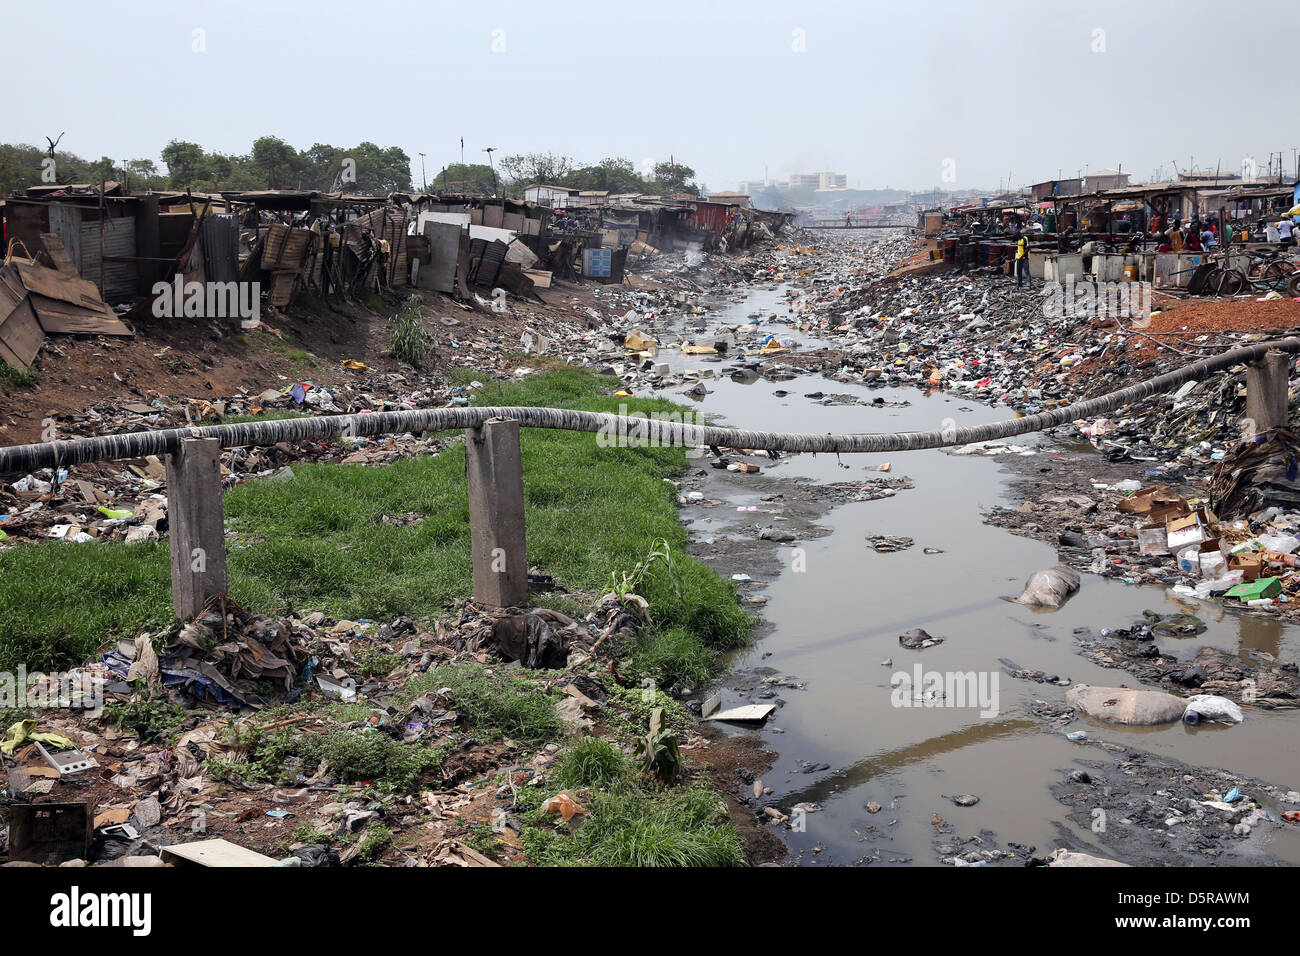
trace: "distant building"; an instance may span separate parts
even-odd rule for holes
[[[746,194],[735,192],[721,192],[712,194],[707,197],[708,202],[740,206],[746,208],[750,207],[750,197]]]
[[[1088,173],[1084,178],[1084,186],[1087,191],[1093,192],[1118,188],[1129,185],[1130,174],[1113,169],[1099,169]]]
[[[553,207],[557,206],[563,207],[570,196],[578,196],[579,190],[567,187],[541,184],[527,186],[524,191],[524,197],[525,201]]]
[[[1081,192],[1082,180],[1078,178],[1051,180],[1033,184],[1030,188],[1033,201],[1038,202],[1051,200],[1055,196],[1075,195]]]
[[[1034,202],[1048,201],[1057,196],[1075,195],[1113,189],[1129,185],[1130,174],[1111,169],[1098,169],[1081,178],[1071,178],[1044,181],[1030,186],[1030,196]]]
[[[747,195],[752,195],[762,191],[769,185],[764,181],[754,180],[756,181],[741,181],[738,185],[737,191],[742,194]]]
[[[1240,181],[1242,177],[1239,172],[1224,170],[1212,172],[1208,171],[1184,172],[1178,172],[1177,181],[1182,182],[1214,182],[1233,183]]]
[[[822,189],[842,189],[847,187],[847,174],[831,172],[823,172],[818,175],[818,187]]]
[[[815,189],[821,187],[821,174],[815,173],[806,174],[798,173],[790,175],[789,186],[792,189],[797,189],[804,188]]]

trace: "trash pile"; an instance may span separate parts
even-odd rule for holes
[[[1273,830],[1300,822],[1300,793],[1223,770],[1190,766],[1162,755],[1111,745],[1110,749],[1121,754],[1116,765],[1109,760],[1089,762],[1087,770],[1073,769],[1050,788],[1055,799],[1069,809],[1069,818],[1076,826],[1090,827],[1096,841],[1136,865],[1168,865],[1171,859],[1207,858],[1218,862],[1257,865],[1282,862],[1270,856],[1266,847]],[[1121,824],[1096,827],[1099,818]],[[1254,842],[1248,839],[1257,831],[1266,836]],[[1072,865],[1103,865],[1081,861]]]
[[[309,681],[313,666],[321,666],[308,650],[322,641],[309,625],[296,619],[285,621],[246,612],[226,596],[210,602],[206,612],[190,622],[156,635],[141,635],[133,641],[122,640],[101,658],[108,671],[122,682],[115,690],[130,693],[129,684],[141,679],[184,694],[195,705],[238,708],[262,708],[269,698],[289,702],[299,696],[295,686]]]
[[[1132,530],[1141,554],[1171,557],[1180,577],[1172,592],[1177,595],[1202,599],[1221,597],[1226,602],[1253,608],[1264,608],[1292,602],[1300,593],[1300,556],[1292,554],[1300,548],[1300,511],[1268,503],[1277,497],[1267,483],[1253,484],[1247,471],[1262,471],[1295,440],[1286,432],[1255,444],[1241,446],[1216,472],[1209,499],[1190,499],[1171,493],[1166,484],[1133,490],[1117,502],[1117,510],[1133,518]],[[1286,475],[1274,476],[1285,484]],[[1290,467],[1295,469],[1296,458],[1292,457]]]
[[[1008,277],[936,272],[904,265],[917,258],[918,242],[910,237],[889,238],[867,247],[829,237],[818,240],[816,251],[775,248],[741,261],[765,263],[750,278],[788,283],[788,315],[781,318],[795,331],[838,346],[830,351],[814,346],[796,357],[799,367],[845,382],[931,388],[1030,414],[1106,393],[1175,368],[1204,355],[1268,337],[1243,320],[1240,332],[1222,328],[1201,334],[1184,326],[1179,338],[1157,338],[1121,318],[1076,316],[1047,306],[1041,285],[1036,290],[1019,290]],[[1109,459],[1198,464],[1220,461],[1242,433],[1244,367],[1152,398],[1121,416],[1082,422],[1060,431],[1092,440]],[[1178,314],[1177,302],[1167,301],[1173,312],[1153,312],[1155,317]],[[800,259],[816,261],[817,269],[799,268]],[[762,357],[761,346],[748,354]],[[795,343],[777,342],[783,350]]]
[[[438,642],[457,651],[477,655],[492,651],[505,661],[516,661],[527,669],[555,669],[578,666],[591,658],[595,637],[590,630],[557,611],[541,607],[527,613],[511,613],[465,601],[450,608],[451,613],[437,622],[435,632]]]
[[[120,642],[81,671],[101,688],[102,699],[85,701],[86,710],[44,710],[0,730],[0,800],[8,826],[0,829],[0,859],[45,865],[80,860],[97,865],[344,866],[380,860],[407,865],[502,865],[522,853],[516,824],[489,853],[473,837],[505,813],[523,813],[522,794],[537,794],[529,806],[554,807],[558,826],[586,813],[581,792],[550,789],[548,774],[562,747],[555,742],[520,746],[503,733],[535,733],[529,721],[488,732],[503,693],[516,706],[552,711],[559,735],[592,732],[596,712],[615,707],[607,680],[630,686],[611,665],[589,664],[602,646],[611,651],[650,620],[642,599],[608,593],[584,623],[547,609],[520,611],[460,604],[431,631],[402,616],[388,622],[334,620],[319,612],[281,617],[251,614],[226,598],[216,598],[194,622]],[[609,715],[631,729],[626,704]],[[55,831],[39,823],[53,815],[60,821]]]

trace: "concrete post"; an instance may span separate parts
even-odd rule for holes
[[[466,429],[468,495],[473,566],[474,599],[479,603],[499,607],[519,606],[526,601],[528,594],[521,445],[518,420],[492,418],[481,427]]]
[[[1286,353],[1276,350],[1270,350],[1260,359],[1247,363],[1246,382],[1247,386],[1246,407],[1246,418],[1253,421],[1254,433],[1259,434],[1287,426],[1289,410],[1288,379],[1288,357]]]
[[[199,614],[210,597],[225,592],[227,588],[220,467],[220,440],[212,439],[183,439],[179,452],[168,456],[166,465],[172,589],[175,615],[182,620]]]

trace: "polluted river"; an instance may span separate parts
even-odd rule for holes
[[[1195,791],[1198,782],[1169,768],[1215,768],[1295,788],[1300,745],[1295,712],[1252,710],[1240,725],[1129,727],[1080,717],[1061,727],[1042,717],[1061,707],[1068,684],[1143,687],[1129,672],[1095,664],[1079,652],[1078,641],[1141,621],[1144,610],[1196,613],[1208,629],[1192,638],[1157,637],[1161,652],[1188,659],[1204,644],[1235,653],[1253,648],[1294,660],[1300,635],[1296,627],[1173,595],[1167,590],[1083,573],[1081,588],[1059,610],[1011,603],[1032,573],[1059,563],[1056,548],[984,523],[991,507],[1016,507],[1013,479],[1043,457],[1094,453],[1033,434],[1016,441],[1014,460],[934,450],[878,455],[787,455],[763,464],[761,475],[710,468],[708,451],[692,459],[682,486],[692,551],[723,574],[737,577],[746,600],[761,618],[753,645],[732,655],[719,688],[722,708],[765,702],[778,708],[760,728],[720,724],[733,734],[755,733],[776,756],[772,767],[756,777],[754,811],[778,830],[797,860],[806,865],[953,863],[960,850],[994,851],[989,862],[1020,863],[1060,846],[1119,857],[1110,828],[1138,827],[1136,820],[1109,821],[1083,797],[1067,805],[1055,790],[1073,774],[1099,787],[1130,748],[1160,759],[1149,779],[1129,771],[1148,795],[1162,790],[1162,774]],[[771,380],[731,375],[740,363],[732,354],[705,359],[666,348],[654,359],[672,370],[705,369],[705,394],[686,397],[681,386],[658,393],[697,408],[707,423],[780,432],[827,433],[922,431],[1002,420],[1014,413],[943,392],[846,384],[814,374]],[[721,330],[739,326],[732,347],[771,334],[784,344],[813,349],[822,343],[791,328],[785,285],[748,288],[714,304],[707,317],[679,317],[655,330],[668,338],[729,339]],[[931,673],[974,675],[974,700],[939,699],[910,683]],[[1247,852],[1275,861],[1300,862],[1300,838],[1286,826],[1273,828]],[[1177,834],[1144,852],[1143,861],[1178,863]],[[943,641],[919,650],[901,646],[899,636],[916,627]],[[1056,681],[1039,682],[1010,676],[1017,667],[1042,672]],[[867,493],[845,493],[855,483],[865,483]]]

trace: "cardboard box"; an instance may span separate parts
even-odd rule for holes
[[[1117,510],[1129,514],[1148,514],[1157,503],[1162,504],[1174,503],[1177,499],[1169,493],[1168,485],[1158,485],[1142,489],[1130,496],[1122,499],[1116,503]]]
[[[1258,553],[1231,554],[1228,559],[1228,570],[1242,570],[1244,583],[1253,582],[1259,578],[1262,567],[1262,555]]]
[[[1243,603],[1254,600],[1276,598],[1282,592],[1281,579],[1274,577],[1266,577],[1247,583],[1243,583],[1235,586],[1225,593],[1225,597],[1238,599]]]

